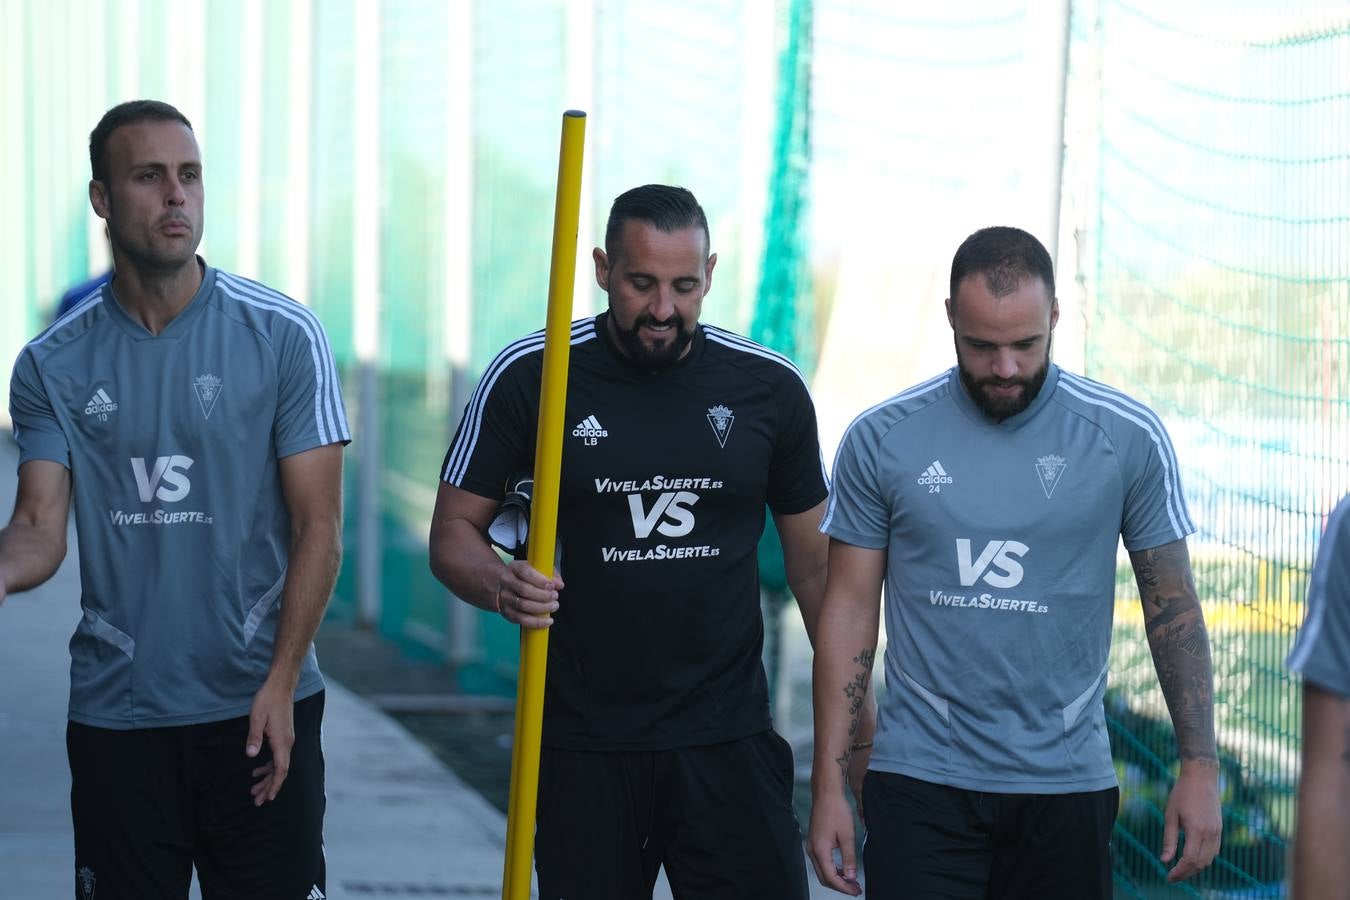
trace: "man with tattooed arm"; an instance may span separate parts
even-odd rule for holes
[[[1288,660],[1289,669],[1303,674],[1303,753],[1294,854],[1291,900],[1321,900],[1350,897],[1350,794],[1350,496],[1344,497],[1330,516],[1318,550],[1308,594],[1306,618]]]
[[[1154,412],[1117,390],[1063,370],[1049,361],[1058,312],[1051,259],[1039,241],[1020,229],[997,227],[971,234],[954,255],[947,305],[958,365],[862,413],[846,431],[836,459],[833,490],[821,528],[830,538],[828,583],[815,644],[814,683],[816,739],[808,851],[822,884],[853,896],[862,893],[843,781],[858,753],[871,753],[863,786],[866,884],[870,896],[932,900],[1111,898],[1110,837],[1119,797],[1102,706],[1110,645],[1118,541],[1123,539],[1139,586],[1149,644],[1179,744],[1180,771],[1166,807],[1161,859],[1176,882],[1208,867],[1219,847],[1221,827],[1209,643],[1188,557],[1186,536],[1193,532],[1168,434]],[[888,643],[884,657],[887,691],[881,699],[874,747],[854,734],[870,685],[884,583]]]

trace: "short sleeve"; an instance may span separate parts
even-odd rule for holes
[[[820,449],[815,409],[806,385],[794,371],[778,394],[780,424],[771,460],[765,500],[774,513],[791,515],[809,510],[826,498],[829,490]]]
[[[274,438],[278,459],[333,443],[349,443],[351,439],[337,371],[326,334],[317,318],[308,310],[296,303],[293,315],[278,319],[273,344],[276,356],[278,397],[274,423]]]
[[[854,422],[845,434],[836,457],[829,505],[820,531],[839,541],[863,548],[882,549],[889,544],[890,505],[882,489],[877,475],[879,459],[880,436],[876,427],[865,418]]]
[[[1338,695],[1350,697],[1350,496],[1342,500],[1330,518],[1318,550],[1309,588],[1306,617],[1287,660],[1289,670],[1302,673],[1308,682]]]
[[[1161,422],[1152,412],[1140,405],[1132,416],[1134,421],[1124,434],[1124,440],[1118,445],[1125,482],[1125,502],[1121,532],[1124,545],[1131,552],[1161,546],[1184,538],[1196,530],[1189,513],[1182,489],[1178,461],[1169,436]]]
[[[440,480],[487,498],[500,501],[508,478],[532,466],[537,422],[540,356],[537,349],[523,356],[513,346],[502,351],[487,368],[470,398],[442,465]]]
[[[19,447],[19,465],[34,460],[47,460],[57,462],[69,468],[71,463],[69,442],[54,411],[31,349],[26,347],[17,358],[12,374],[9,407],[14,436]]]

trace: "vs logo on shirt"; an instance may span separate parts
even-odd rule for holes
[[[970,539],[956,539],[957,560],[960,582],[965,587],[972,587],[981,579],[991,586],[1004,589],[1015,587],[1023,581],[1024,569],[1018,559],[1026,554],[1030,548],[1023,543],[1013,540],[995,540],[987,542],[977,558],[972,560],[972,547]]]
[[[627,497],[631,513],[635,537],[642,539],[648,538],[654,529],[666,537],[683,537],[692,532],[696,520],[690,508],[700,499],[698,494],[687,491],[664,492],[657,497],[651,509],[645,509],[642,494],[631,494]]]
[[[146,458],[135,457],[130,459],[141,503],[150,503],[157,499],[166,502],[179,502],[190,494],[191,484],[185,473],[195,463],[191,457],[176,455],[157,457],[148,468]]]

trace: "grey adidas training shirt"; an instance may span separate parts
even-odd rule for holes
[[[1326,691],[1342,696],[1350,696],[1350,495],[1346,495],[1331,513],[1317,552],[1308,593],[1306,617],[1287,661],[1288,668],[1302,673],[1307,681]]]
[[[190,724],[246,716],[270,665],[291,536],[279,475],[278,459],[350,438],[331,350],[319,320],[302,305],[256,282],[206,267],[200,290],[158,337],[128,316],[105,284],[22,349],[13,372],[10,408],[21,461],[52,460],[70,468],[80,553],[83,617],[71,639],[71,720],[112,730]],[[301,672],[295,698],[310,696],[324,686],[311,648]]]
[[[873,769],[972,790],[1015,793],[1065,793],[1108,789],[1116,784],[1101,701],[1107,683],[1118,539],[1133,551],[1173,542],[1194,531],[1181,491],[1175,454],[1158,416],[1121,392],[1052,366],[1040,394],[1027,410],[998,424],[982,413],[966,393],[954,368],[863,413],[849,426],[838,451],[832,493],[822,530],[845,544],[887,550],[885,691],[870,764]]]

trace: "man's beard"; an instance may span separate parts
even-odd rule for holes
[[[1041,367],[1029,378],[1001,379],[991,377],[977,381],[962,364],[958,354],[958,369],[961,380],[969,395],[981,411],[998,422],[1019,414],[1031,406],[1042,388],[1048,376],[1050,350],[1047,345],[1046,357]],[[1019,394],[1011,396],[997,396],[988,394],[984,388],[992,386],[1010,386],[1015,384],[1023,387]]]
[[[622,348],[633,362],[648,369],[665,369],[676,364],[693,339],[694,330],[686,327],[680,316],[674,316],[666,322],[658,322],[648,313],[639,314],[630,329],[624,329],[610,314],[614,332]],[[672,324],[676,327],[671,337],[666,343],[655,346],[644,345],[639,333],[643,325],[659,325]]]

